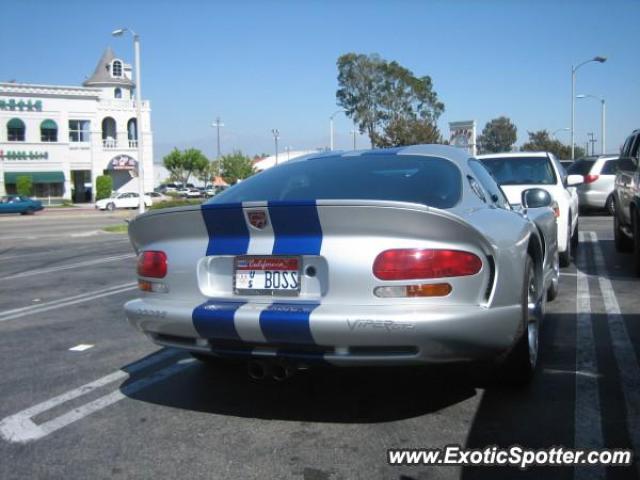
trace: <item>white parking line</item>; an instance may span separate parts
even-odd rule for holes
[[[599,373],[597,367],[595,345],[592,326],[590,293],[589,288],[589,277],[585,272],[587,264],[584,243],[584,234],[580,231],[579,236],[582,247],[578,249],[576,261],[577,273],[576,312],[577,316],[576,329],[576,358],[574,430],[574,442],[575,448],[584,448],[601,449],[604,445],[601,424],[601,413],[598,382]],[[603,467],[591,467],[587,468],[574,468],[574,479],[595,479],[602,478],[605,472]]]
[[[611,281],[606,275],[606,266],[602,249],[598,242],[598,238],[596,232],[589,232],[590,241],[594,247],[594,256],[597,276],[602,294],[607,318],[607,323],[611,338],[613,351],[619,372],[623,394],[625,399],[627,427],[633,448],[636,452],[640,452],[640,366],[632,343],[629,336]]]
[[[94,347],[94,345],[90,344],[80,344],[73,347],[69,348],[69,351],[80,352],[90,349]]]
[[[47,268],[31,270],[28,271],[6,276],[0,278],[0,282],[20,278],[51,273],[66,270],[91,266],[99,264],[112,262],[135,257],[135,255],[130,253],[105,257],[70,264]]]
[[[42,303],[0,312],[0,322],[44,312],[63,307],[81,303],[108,296],[114,295],[136,289],[138,283],[132,282],[109,287],[107,287],[73,296]]]
[[[118,370],[96,380],[64,393],[5,418],[0,421],[0,436],[9,442],[24,443],[37,440],[110,405],[136,392],[179,372],[192,365],[194,359],[187,359],[164,368],[99,398],[67,412],[39,425],[34,422],[32,418],[55,407],[117,381],[126,380],[132,374],[178,354],[174,349],[168,349],[128,366],[126,371]]]

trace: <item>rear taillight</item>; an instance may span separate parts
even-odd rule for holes
[[[167,273],[167,257],[165,253],[161,251],[144,251],[138,255],[137,270],[138,275],[143,277],[160,278],[164,278]]]
[[[396,249],[385,251],[379,254],[375,260],[373,267],[373,272],[376,277],[382,280],[398,280],[421,279],[467,276],[477,274],[482,268],[482,260],[473,253],[455,250],[425,249]]]
[[[584,183],[587,184],[595,182],[599,177],[599,175],[593,175],[589,174],[584,176]]]

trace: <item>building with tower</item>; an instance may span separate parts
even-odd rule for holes
[[[113,189],[118,192],[138,192],[138,141],[142,141],[145,191],[152,191],[154,182],[153,161],[153,140],[151,128],[149,101],[142,101],[141,110],[142,121],[139,129],[136,118],[135,91],[131,66],[115,55],[108,47],[100,59],[93,74],[79,86],[47,85],[20,83],[0,83],[0,195],[16,192],[16,180],[21,176],[31,176],[34,198],[61,198],[78,202],[94,202],[96,177],[109,174],[113,180]]]

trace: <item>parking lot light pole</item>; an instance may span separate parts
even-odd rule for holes
[[[333,119],[338,113],[345,112],[347,111],[344,109],[339,109],[330,115],[329,120],[330,118],[330,150],[333,151],[334,149],[334,130]]]
[[[217,132],[217,157],[216,157],[218,168],[218,174],[221,178],[223,175],[223,167],[221,159],[220,135],[220,127],[224,127],[224,123],[221,123],[220,117],[216,117],[216,121],[211,126],[216,128]]]
[[[606,127],[606,103],[604,97],[600,97],[595,95],[587,94],[580,94],[576,96],[577,99],[592,98],[601,101],[601,154],[605,155],[606,149],[606,135],[605,131]]]
[[[277,167],[278,163],[278,148],[279,130],[277,129],[271,129],[274,138],[275,146],[275,164]]]
[[[571,129],[568,127],[563,127],[565,128],[560,128],[555,130],[551,133],[551,137],[554,139],[556,139],[556,134],[561,131],[568,131]]]
[[[572,100],[571,105],[571,160],[574,160],[575,152],[575,86],[576,72],[579,68],[588,63],[595,62],[602,63],[606,62],[607,58],[602,56],[597,56],[593,58],[585,61],[575,66],[572,66],[572,87],[571,96]]]
[[[144,178],[143,149],[142,120],[141,109],[142,98],[141,93],[140,49],[140,40],[139,35],[129,28],[122,28],[112,31],[113,37],[119,37],[128,31],[133,37],[135,61],[135,88],[136,98],[135,102],[136,108],[136,130],[137,140],[138,162],[139,196],[139,213],[142,214],[145,210],[144,197],[145,199]]]

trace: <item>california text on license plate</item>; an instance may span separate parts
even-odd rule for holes
[[[236,294],[279,295],[298,296],[300,291],[300,257],[277,257],[241,256],[235,258],[235,269],[234,276],[235,280],[234,289]]]

